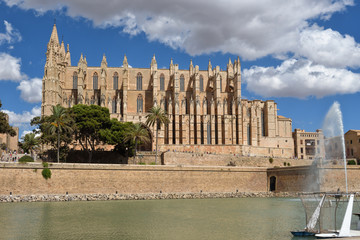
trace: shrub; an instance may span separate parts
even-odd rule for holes
[[[274,159],[270,157],[269,159],[269,163],[272,164],[274,160],[272,160]]]
[[[291,166],[291,164],[289,163],[287,163],[287,166]]]
[[[44,168],[48,168],[49,164],[47,162],[43,162],[42,164]]]
[[[155,162],[151,162],[150,165],[155,165]]]
[[[288,164],[285,162],[283,162],[283,165],[286,166]]]
[[[140,162],[137,164],[142,165],[146,165],[146,163],[144,162]]]
[[[356,161],[354,160],[349,160],[347,164],[350,165],[356,165]]]
[[[19,159],[20,164],[21,163],[32,162],[34,162],[34,159],[31,157],[26,155],[22,157]]]
[[[42,171],[42,175],[46,180],[50,178],[51,178],[51,174],[52,174],[50,169],[48,168],[44,168]]]

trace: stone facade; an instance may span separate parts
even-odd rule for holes
[[[125,55],[122,67],[109,67],[104,54],[100,66],[93,67],[87,65],[86,57],[81,56],[77,66],[71,65],[69,45],[65,51],[64,42],[59,43],[56,26],[54,25],[47,48],[42,90],[42,115],[50,115],[52,105],[60,104],[66,107],[71,107],[76,104],[96,104],[108,108],[111,114],[111,118],[116,118],[121,121],[144,122],[148,110],[154,106],[159,106],[167,112],[170,120],[169,124],[161,128],[159,132],[159,145],[161,151],[184,151],[184,148],[193,149],[192,151],[226,153],[232,152],[250,156],[272,156],[293,157],[294,147],[292,136],[292,123],[291,119],[277,115],[277,105],[273,100],[264,101],[256,100],[250,101],[241,98],[241,67],[239,58],[233,62],[229,59],[226,71],[221,71],[219,66],[213,67],[210,60],[206,71],[201,70],[191,62],[188,70],[182,70],[171,59],[169,69],[159,69],[154,55],[151,61],[150,68],[130,68]],[[155,139],[152,139],[152,144],[141,150],[154,150]],[[155,129],[148,129],[152,136]]]
[[[360,158],[360,130],[349,130],[349,131],[345,133],[345,139],[346,157],[349,158],[355,158],[359,160]]]
[[[14,151],[14,150],[18,151],[18,144],[19,132],[19,128],[17,127],[13,127],[14,131],[15,130],[16,134],[17,135],[13,136],[8,135],[10,134],[0,133],[0,144],[5,143],[8,151]],[[0,154],[3,150],[0,149]],[[7,122],[8,120],[8,115],[7,117]],[[0,156],[1,158],[1,153]]]
[[[305,130],[297,129],[295,129],[293,133],[294,145],[294,156],[299,159],[307,159],[312,160],[316,158],[314,157],[320,156],[324,156],[324,136],[322,132],[322,130],[316,130],[316,132],[305,132]]]

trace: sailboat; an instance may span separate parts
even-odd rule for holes
[[[344,195],[349,197],[348,204],[346,210],[341,227],[339,231],[335,231],[331,232],[331,231],[324,233],[320,233],[314,235],[318,238],[335,238],[356,237],[360,237],[360,230],[352,230],[350,229],[351,225],[351,221],[353,209],[354,198],[354,194],[352,193],[350,194],[346,194]],[[354,214],[357,215],[359,214]]]
[[[290,232],[294,235],[292,236],[313,236],[317,233],[316,226],[318,222],[320,215],[321,208],[323,205],[325,198],[326,195],[324,194],[315,210],[312,215],[309,221],[308,220],[304,230],[296,231],[292,231]],[[304,207],[305,207],[303,200],[302,200]]]

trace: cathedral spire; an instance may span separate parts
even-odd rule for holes
[[[208,70],[211,70],[212,68],[211,61],[209,57]]]
[[[153,67],[153,65],[157,64],[155,56],[155,53],[152,58],[151,64]]]
[[[54,22],[53,28],[50,39],[50,42],[54,42],[55,44],[59,44],[59,40],[57,30],[56,25]]]
[[[102,60],[101,65],[102,68],[106,68],[107,66],[107,60],[104,52]]]
[[[126,54],[124,54],[123,65],[123,67],[127,68],[128,66],[128,62]]]

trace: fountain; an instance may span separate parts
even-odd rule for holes
[[[335,101],[331,107],[326,115],[323,123],[324,145],[323,147],[325,151],[319,151],[324,153],[321,158],[325,163],[329,163],[331,161],[336,161],[340,159],[343,159],[344,168],[345,172],[345,177],[346,193],[348,193],[347,174],[346,164],[347,165],[346,159],[345,144],[343,127],[342,114],[340,108],[340,104]]]

